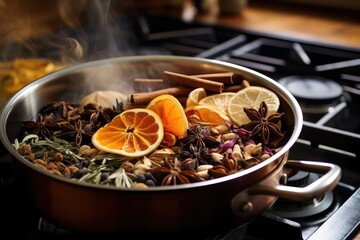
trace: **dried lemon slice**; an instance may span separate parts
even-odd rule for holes
[[[228,105],[227,113],[232,122],[240,126],[249,122],[250,120],[242,108],[253,108],[257,110],[263,100],[267,104],[268,110],[268,116],[273,114],[277,112],[280,105],[280,101],[276,94],[272,91],[266,88],[257,86],[249,86],[239,91],[229,100]]]
[[[205,104],[214,106],[223,112],[227,114],[227,109],[229,100],[236,94],[232,92],[223,92],[225,93],[216,94],[208,96],[204,98],[199,101],[199,104]]]
[[[207,96],[206,92],[204,88],[196,88],[190,92],[187,99],[186,103],[186,107],[194,106],[200,103],[198,102],[200,101]]]

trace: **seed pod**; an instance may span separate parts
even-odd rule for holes
[[[269,158],[271,156],[268,154],[263,154],[261,157],[262,160],[265,160]]]
[[[203,165],[199,165],[196,170],[198,172],[205,171],[206,169],[206,171],[214,166],[209,164],[205,164]]]
[[[216,153],[211,153],[211,157],[217,162],[222,160],[224,157],[222,154]]]
[[[215,127],[214,127],[220,134],[229,133],[229,129],[227,125],[219,125]]]
[[[67,169],[67,167],[64,163],[60,162],[55,162],[55,163],[57,167],[60,172],[63,172],[66,167]]]
[[[149,158],[152,162],[159,163],[164,161],[164,159],[170,156],[174,155],[175,152],[172,149],[168,148],[162,148],[164,149],[157,150],[149,156]]]
[[[233,150],[231,154],[231,158],[232,158],[237,161],[242,160],[244,159],[242,154],[241,149],[239,144],[235,144],[233,148]]]
[[[199,167],[198,165],[197,171],[196,169],[198,175],[202,178],[207,179],[211,178],[210,177],[210,175],[208,173],[208,169],[212,168],[214,166],[212,165],[200,165]]]
[[[243,154],[244,160],[248,160],[254,157],[250,154],[244,151]]]
[[[84,151],[85,152],[87,150],[91,149],[91,147],[87,145],[82,145],[79,149],[79,154],[82,155]]]
[[[54,161],[59,162],[61,162],[63,159],[63,154],[59,152],[58,152],[56,153],[55,153],[54,157]]]
[[[45,161],[41,159],[36,159],[32,162],[36,165],[41,165],[45,167],[46,169],[46,165],[47,165]]]
[[[84,146],[81,146],[79,151],[79,155],[90,159],[94,157],[99,151],[98,149],[94,148],[90,148],[90,147],[86,145],[82,145]]]
[[[47,169],[52,170],[60,171],[59,170],[59,169],[57,165],[53,162],[49,162],[47,165]]]
[[[206,179],[206,180],[210,178],[210,175],[208,174],[208,170],[203,170],[205,171],[200,171],[196,173],[201,177],[201,178]]]
[[[237,135],[236,133],[226,133],[222,135],[223,140],[225,141],[234,139]]]
[[[124,162],[123,165],[122,163],[120,167],[124,169],[126,173],[127,172],[131,172],[130,173],[134,171],[135,167],[134,168],[134,164],[133,164],[128,161]]]
[[[249,144],[244,147],[244,151],[252,156],[257,156],[261,154],[262,154],[262,147],[261,143],[257,144]]]
[[[70,169],[71,175],[78,171],[80,169],[74,165],[72,165],[68,167],[69,171]]]
[[[21,145],[18,150],[19,154],[23,156],[26,156],[32,153],[31,146],[27,144],[23,144],[25,145]]]
[[[152,164],[151,160],[146,157],[143,158],[143,163],[148,166],[151,167],[152,165]]]
[[[142,163],[138,164],[135,164],[135,168],[134,172],[136,175],[143,174],[147,172],[147,170],[151,169],[152,168]]]

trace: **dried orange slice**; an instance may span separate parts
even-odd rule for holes
[[[243,110],[243,108],[251,108],[258,109],[262,101],[266,102],[268,109],[268,116],[273,114],[277,112],[279,107],[280,103],[279,99],[275,93],[269,89],[263,87],[257,86],[249,86],[239,91],[232,97],[228,103],[228,112],[227,110],[228,115],[233,122],[239,126],[240,126],[251,121]]]
[[[188,107],[196,105],[200,102],[199,101],[207,96],[206,92],[204,88],[196,88],[190,92],[187,99],[186,103],[186,107]]]
[[[229,100],[236,94],[232,92],[223,92],[223,93],[211,95],[204,98],[199,101],[199,104],[205,104],[214,106],[220,110],[225,113],[227,113],[227,108]]]
[[[210,105],[195,105],[197,106],[192,106],[188,107],[185,109],[185,113],[187,117],[190,124],[199,124],[203,125],[214,126],[225,125],[227,121],[228,122],[231,122],[227,115],[215,107]]]
[[[95,132],[92,138],[92,142],[95,147],[100,150],[129,157],[137,157],[146,155],[155,150],[162,142],[164,135],[163,125],[160,117],[154,112],[150,110],[141,108],[136,108],[127,110],[118,115],[109,123]]]
[[[155,98],[148,104],[146,108],[151,110],[157,113],[161,119],[164,126],[164,131],[174,134],[176,137],[181,138],[185,136],[188,128],[188,121],[184,112],[184,110],[180,102],[173,96],[169,94],[164,94]]]
[[[166,144],[166,147],[171,147],[175,145],[177,141],[177,137],[173,134],[168,132],[164,132],[164,136],[163,140]]]

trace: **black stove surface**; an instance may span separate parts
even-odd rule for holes
[[[290,92],[295,83],[296,90],[298,82],[292,82],[292,78],[308,84],[300,86],[309,91],[324,89],[318,93],[307,94],[319,97],[314,99],[294,92],[304,112],[304,125],[299,139],[291,149],[289,155],[289,159],[330,162],[339,165],[342,170],[342,177],[335,190],[323,197],[301,205],[285,203],[279,198],[268,211],[244,226],[232,226],[227,229],[206,236],[205,239],[290,239],[329,239],[348,239],[359,231],[360,215],[360,178],[359,174],[360,118],[360,49],[276,35],[220,26],[214,26],[192,22],[183,22],[179,20],[157,16],[138,16],[129,20],[116,22],[111,30],[113,40],[107,38],[107,34],[97,34],[99,29],[93,26],[77,31],[63,31],[53,35],[54,41],[66,36],[78,39],[86,33],[87,41],[83,61],[93,60],[101,58],[134,55],[175,55],[200,57],[220,60],[244,66],[264,74],[279,82],[283,81]],[[26,201],[17,190],[16,181],[13,177],[9,156],[5,155],[0,160],[0,206],[3,222],[0,235],[1,239],[89,239],[91,236],[80,236],[53,225],[44,219],[33,209],[27,207]],[[47,49],[46,53],[39,51],[39,55],[58,58],[58,49]],[[127,36],[131,43],[123,45],[124,41],[115,41],[124,37],[124,31],[136,31],[135,35]],[[305,173],[299,177],[302,181],[293,180],[297,186],[314,177]],[[329,86],[336,91],[320,97]],[[273,231],[264,231],[265,226]],[[286,208],[278,208],[277,203]],[[325,85],[317,85],[325,82]]]

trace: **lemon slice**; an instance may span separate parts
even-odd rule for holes
[[[160,117],[153,111],[146,109],[137,108],[133,109],[127,110],[118,115],[108,124],[96,131],[92,137],[92,144],[98,149],[107,152],[130,157],[137,157],[146,155],[157,149],[157,148],[162,142],[164,135],[164,128]]]
[[[190,92],[187,99],[186,103],[186,107],[194,106],[198,104],[200,103],[198,102],[207,96],[206,92],[204,88],[196,88]]]
[[[211,105],[217,108],[221,111],[227,114],[228,103],[231,98],[236,94],[232,92],[225,92],[223,93],[211,95],[201,99],[199,102],[199,104],[204,104]]]
[[[268,116],[273,114],[277,112],[279,108],[280,104],[279,98],[277,96],[274,92],[266,88],[257,86],[249,86],[239,91],[229,100],[228,105],[227,113],[232,122],[240,126],[249,122],[250,120],[242,108],[251,108],[258,109],[262,101],[266,102],[268,109]]]

